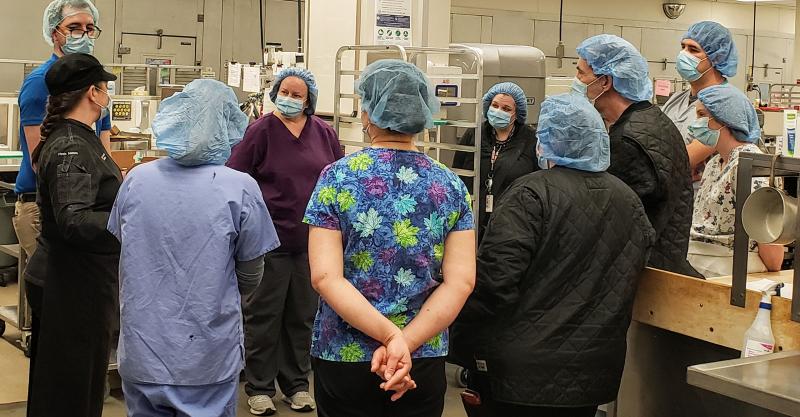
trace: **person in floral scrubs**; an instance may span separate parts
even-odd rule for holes
[[[381,60],[365,68],[357,89],[363,101],[361,118],[372,145],[324,168],[307,208],[304,221],[310,225],[309,250],[312,284],[322,297],[313,329],[311,354],[315,375],[315,389],[319,416],[441,416],[446,386],[444,359],[448,352],[448,328],[472,290],[475,278],[475,237],[470,195],[462,181],[448,168],[415,149],[413,135],[432,125],[432,114],[438,110],[438,102],[425,76],[415,66],[398,60]],[[413,381],[408,375],[413,362]]]
[[[703,89],[698,93],[697,120],[689,126],[689,132],[696,140],[714,149],[717,154],[707,163],[695,200],[688,258],[693,267],[707,278],[732,274],[732,263],[734,235],[736,175],[738,166],[738,157],[741,152],[762,153],[756,144],[761,134],[755,110],[745,95],[729,83]],[[767,245],[751,242],[748,263],[748,272],[779,271],[783,258],[783,247],[779,245]],[[765,179],[753,179],[753,187],[759,188],[767,185]]]

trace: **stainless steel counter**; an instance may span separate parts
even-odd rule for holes
[[[687,379],[689,384],[773,411],[787,415],[800,417],[800,351],[793,351],[761,356],[692,366],[688,368]]]

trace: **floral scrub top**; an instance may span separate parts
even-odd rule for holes
[[[738,167],[738,156],[740,152],[763,153],[755,144],[745,144],[733,149],[728,164],[724,166],[720,156],[716,155],[707,163],[695,200],[692,225],[690,236],[690,240],[720,245],[733,250],[734,235],[736,175]],[[766,186],[769,182],[763,178],[753,178],[753,190]],[[755,250],[755,244],[751,240],[750,250]]]
[[[446,237],[452,231],[471,230],[474,226],[469,193],[460,178],[442,164],[419,152],[369,148],[350,155],[326,167],[322,173],[307,208],[304,223],[342,232],[344,248],[344,275],[375,308],[401,329],[414,319],[429,296],[440,283],[437,279],[442,262]],[[338,362],[368,362],[380,343],[347,324],[328,304],[321,300],[313,328],[311,355],[319,359]],[[445,330],[411,354],[413,358],[442,357],[448,354],[448,336]]]

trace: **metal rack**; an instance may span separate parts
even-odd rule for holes
[[[745,308],[749,241],[749,236],[743,227],[742,218],[742,212],[746,199],[752,193],[752,177],[768,177],[773,170],[776,177],[792,177],[800,175],[800,159],[787,157],[743,152],[739,154],[738,159],[736,194],[736,203],[734,233],[733,280],[731,289],[730,304]],[[795,258],[793,262],[793,292],[792,299],[791,320],[800,322],[800,262]],[[796,230],[798,241],[800,241],[800,230]],[[800,193],[800,181],[797,188]],[[800,220],[800,211],[797,216]]]
[[[0,306],[0,321],[10,325],[20,330],[21,334],[19,344],[27,356],[29,353],[29,349],[31,322],[31,312],[27,302],[25,291],[24,278],[24,272],[27,261],[27,257],[24,250],[21,249],[19,244],[11,244],[7,245],[0,245],[0,252],[1,252],[18,259],[17,269],[18,285],[18,301],[17,305],[7,306]],[[10,189],[14,190],[14,184],[0,182],[0,188]]]
[[[160,90],[162,70],[167,71],[169,84],[186,84],[195,79],[201,78],[203,67],[198,66],[148,64],[133,64],[105,63],[105,67],[118,76],[116,88],[117,94],[130,95],[133,90],[139,87],[144,87],[148,95],[160,95]],[[22,78],[26,77],[30,72],[44,61],[0,59],[0,65],[7,65],[20,66]]]
[[[769,90],[769,107],[792,108],[796,106],[800,106],[800,85],[794,84],[771,84]]]
[[[450,56],[467,55],[475,57],[477,63],[474,73],[456,75],[450,74],[446,76],[451,79],[471,80],[476,83],[475,97],[441,97],[439,102],[456,103],[463,105],[471,105],[475,107],[475,120],[437,120],[435,128],[436,133],[434,142],[420,140],[419,136],[415,138],[415,146],[435,150],[436,160],[440,160],[442,150],[458,151],[472,153],[474,157],[474,170],[452,169],[459,176],[473,177],[472,201],[475,224],[480,224],[479,202],[480,178],[480,156],[483,115],[481,100],[483,92],[483,58],[481,53],[474,48],[462,45],[453,45],[449,48],[417,47],[404,47],[396,45],[353,45],[341,47],[336,53],[334,87],[334,105],[333,126],[339,136],[342,123],[361,125],[361,120],[356,110],[348,115],[342,115],[341,99],[353,99],[353,110],[358,108],[359,94],[343,92],[341,80],[342,76],[353,76],[355,81],[361,73],[358,56],[363,52],[384,53],[388,55],[396,55],[396,58],[413,63],[419,58],[423,58],[428,55],[445,55]],[[471,128],[475,130],[475,146],[466,146],[441,142],[443,128]],[[342,56],[349,51],[358,55],[353,69],[342,70]],[[372,145],[362,139],[362,141],[340,140],[341,145],[365,148]]]
[[[4,140],[0,142],[0,145],[5,145],[7,149],[11,150],[16,149],[16,145],[18,140],[18,119],[19,121],[18,100],[16,94],[6,94],[0,93],[0,108],[4,109],[4,120],[0,120],[0,126],[4,127],[4,132],[0,132],[0,137],[4,137]]]

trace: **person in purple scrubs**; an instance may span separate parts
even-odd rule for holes
[[[276,412],[272,397],[276,395],[275,380],[279,384],[286,403],[295,411],[311,411],[317,407],[309,393],[310,349],[313,323],[318,303],[318,296],[311,286],[308,258],[308,226],[302,223],[304,212],[321,171],[326,166],[344,156],[335,131],[324,121],[314,114],[318,91],[314,77],[310,72],[297,68],[288,68],[278,73],[269,96],[278,109],[257,120],[249,126],[241,143],[235,147],[227,164],[231,168],[250,174],[258,183],[282,244],[280,248],[266,255],[264,276],[271,278],[262,282],[244,301],[246,363],[245,368],[246,382],[245,386],[251,413],[255,415],[270,415]]]

